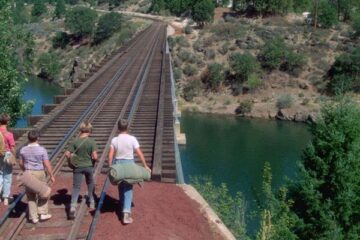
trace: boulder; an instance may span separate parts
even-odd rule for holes
[[[279,109],[277,113],[275,118],[279,120],[286,121],[293,121],[294,119],[294,115],[290,113],[290,112],[285,109]]]

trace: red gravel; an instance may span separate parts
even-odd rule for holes
[[[123,225],[119,220],[118,192],[116,186],[110,186],[107,198],[104,204],[104,209],[99,218],[94,239],[137,239],[148,240],[191,239],[202,240],[221,239],[212,230],[206,218],[200,212],[199,205],[188,197],[181,188],[173,184],[169,184],[150,182],[152,183],[145,183],[143,188],[135,186],[132,214],[134,221],[131,225]]]

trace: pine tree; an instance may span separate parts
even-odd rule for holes
[[[300,165],[300,181],[291,189],[291,195],[294,200],[293,210],[297,215],[302,224],[296,229],[296,233],[300,239],[334,239],[338,240],[347,239],[357,239],[360,235],[360,207],[359,209],[360,198],[360,110],[358,106],[346,100],[343,100],[336,104],[328,105],[323,108],[321,117],[317,122],[312,124],[310,129],[314,139],[304,152],[303,159]]]
[[[34,3],[31,13],[32,16],[37,17],[41,16],[42,14],[46,13],[47,9],[46,10],[45,2],[42,0],[37,0],[35,1],[34,2]]]
[[[198,23],[201,27],[207,22],[212,22],[214,17],[214,13],[215,7],[212,1],[213,0],[201,0],[195,4],[194,5],[192,11],[192,16],[194,21]]]

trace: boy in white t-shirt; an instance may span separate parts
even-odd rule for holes
[[[118,120],[118,125],[119,135],[113,138],[111,142],[110,150],[108,156],[108,163],[110,167],[113,164],[122,164],[134,162],[134,151],[140,159],[144,166],[147,170],[152,171],[147,165],[139,144],[137,140],[134,136],[128,134],[128,121],[124,119]],[[133,222],[131,215],[131,206],[133,195],[133,190],[132,185],[125,182],[122,182],[119,186],[119,200],[123,202],[123,206],[122,210],[123,214],[123,224],[129,224]]]

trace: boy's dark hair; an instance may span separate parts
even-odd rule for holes
[[[0,124],[2,125],[6,125],[10,122],[11,118],[9,114],[3,113],[1,114],[0,115]]]
[[[32,143],[37,141],[39,137],[39,132],[36,130],[31,130],[28,134],[28,140]]]
[[[123,132],[128,130],[128,121],[125,119],[120,119],[118,122],[118,130],[121,132]]]

